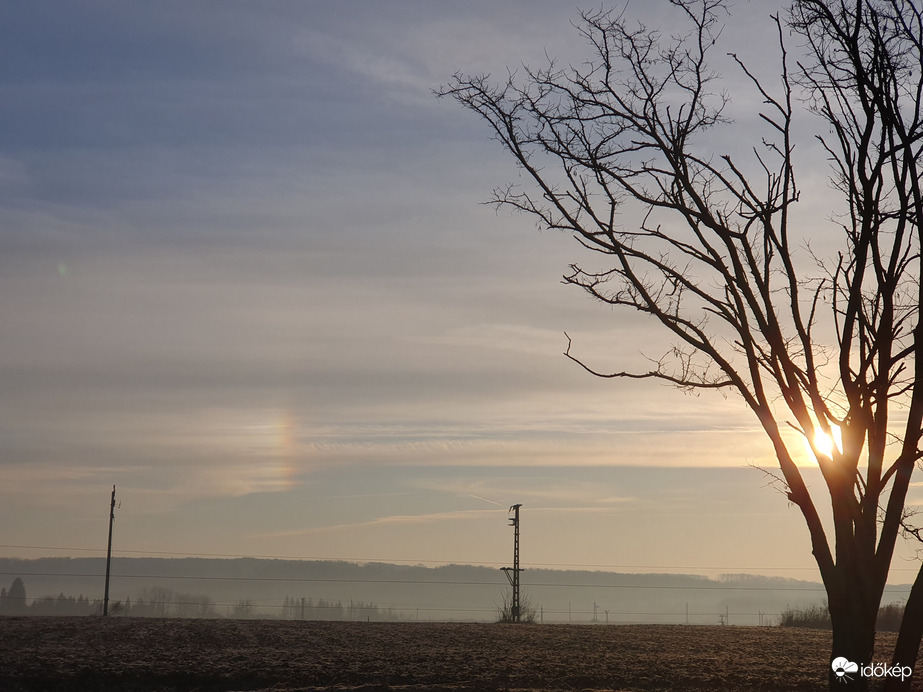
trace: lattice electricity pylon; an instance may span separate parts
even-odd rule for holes
[[[505,573],[509,581],[512,588],[511,618],[512,622],[520,622],[521,609],[520,608],[520,583],[519,574],[522,570],[520,568],[519,533],[519,510],[522,504],[516,504],[511,506],[509,511],[513,512],[513,516],[509,518],[509,525],[514,527],[514,559],[512,568],[506,567],[501,568]]]

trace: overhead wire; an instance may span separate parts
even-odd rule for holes
[[[146,574],[121,574],[113,573],[111,577],[122,579],[152,579],[174,581],[204,581],[314,583],[428,585],[455,586],[506,586],[503,581],[437,580],[306,577],[264,577]],[[598,588],[680,590],[775,591],[793,591],[824,592],[824,587],[819,584],[814,586],[772,585],[767,586],[714,584],[692,585],[631,584],[585,583],[563,582],[530,582],[526,585],[530,587],[563,588]],[[0,570],[0,575],[24,577],[30,576],[74,578],[103,578],[103,573],[32,572],[19,570]],[[900,589],[891,589],[896,592],[904,592]]]
[[[315,556],[252,554],[218,553],[117,549],[113,549],[113,554],[213,558],[261,559],[303,561],[328,561],[362,563],[381,563],[407,565],[462,565],[494,567],[506,565],[504,561],[458,562],[441,560],[377,557]],[[768,570],[791,571],[816,571],[816,566],[778,566],[774,565],[752,566],[665,565],[597,563],[524,563],[525,567],[531,569],[556,568],[629,569],[681,569],[697,571]],[[67,546],[47,546],[12,544],[0,544],[0,549],[44,550],[106,553],[105,549]],[[916,571],[917,568],[906,568],[896,567],[891,570]]]

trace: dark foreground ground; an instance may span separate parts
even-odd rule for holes
[[[0,618],[0,692],[113,690],[136,691],[198,690],[202,692],[344,690],[433,690],[442,692],[464,690],[826,690],[830,633],[794,629],[648,625],[604,626],[393,623],[353,623],[115,618],[52,618]],[[894,636],[882,637],[878,657],[885,662]]]

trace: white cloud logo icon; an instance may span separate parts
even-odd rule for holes
[[[844,657],[837,657],[832,661],[831,666],[833,671],[839,680],[849,679],[848,673],[855,673],[859,671],[859,664],[850,661]]]

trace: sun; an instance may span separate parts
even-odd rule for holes
[[[826,457],[832,458],[835,451],[840,451],[842,446],[839,427],[831,426],[832,435],[826,433],[819,428],[815,431],[813,443],[814,450]]]

